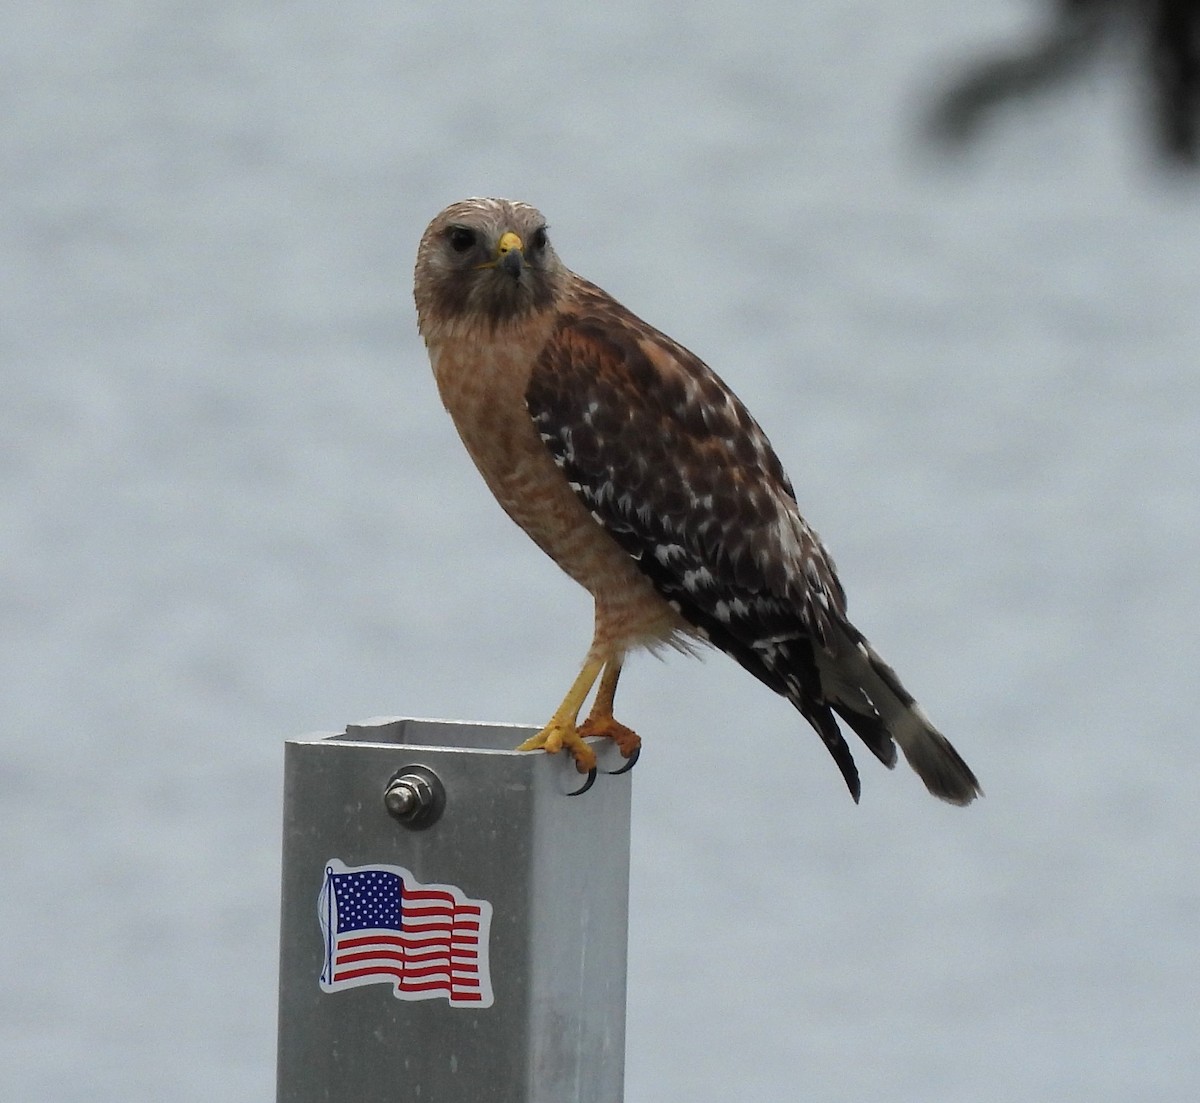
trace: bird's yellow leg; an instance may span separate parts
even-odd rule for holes
[[[600,736],[612,739],[617,745],[623,757],[629,758],[640,748],[641,738],[631,729],[615,720],[613,714],[615,693],[622,666],[620,659],[612,659],[605,666],[590,714],[578,730],[582,737]]]
[[[595,754],[585,742],[577,726],[578,714],[593,685],[604,667],[604,660],[589,656],[566,696],[545,727],[538,733],[517,747],[518,751],[543,750],[549,753],[556,753],[565,748],[570,752],[580,773],[588,773],[596,764]]]

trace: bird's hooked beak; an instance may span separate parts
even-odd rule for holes
[[[525,263],[523,255],[523,243],[520,237],[511,230],[503,234],[498,242],[496,259],[491,266],[500,268],[515,280],[519,282]]]

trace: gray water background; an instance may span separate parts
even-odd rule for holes
[[[628,1103],[770,1099],[838,1101],[1191,1100],[1200,1097],[1200,951],[1196,740],[1200,524],[1200,183],[1160,171],[1148,156],[1137,87],[1119,49],[1059,96],[1003,112],[983,142],[950,164],[916,141],[928,96],[974,52],[1029,32],[1037,13],[1030,3],[490,3],[44,2],[0,14],[0,672],[4,728],[0,751],[0,1098],[16,1101],[258,1101],[272,1099],[282,741],[381,714],[539,723],[561,696],[589,640],[589,602],[497,510],[466,458],[435,395],[411,309],[411,258],[427,219],[454,198],[499,193],[540,205],[564,260],[703,356],[736,388],[766,428],[839,565],[854,616],[978,772],[988,796],[965,812],[933,802],[903,767],[891,776],[861,752],[863,804],[853,806],[818,741],[793,712],[722,656],[634,660],[623,682],[619,712],[647,738],[635,792],[627,1090]]]

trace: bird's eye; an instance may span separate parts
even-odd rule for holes
[[[451,226],[447,232],[447,238],[452,249],[459,253],[464,253],[473,247],[476,242],[476,235],[474,231],[462,226]]]
[[[543,226],[536,229],[530,237],[529,245],[530,251],[539,251],[545,248],[548,242],[546,228]]]

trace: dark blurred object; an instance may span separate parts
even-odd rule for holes
[[[1163,152],[1172,159],[1194,166],[1200,163],[1200,0],[1060,0],[1052,5],[1054,21],[1026,50],[999,54],[982,62],[944,93],[932,117],[932,130],[940,140],[959,145],[976,134],[988,113],[1002,102],[1033,93],[1067,77],[1096,55],[1108,41],[1132,39],[1148,80],[1154,123]]]

